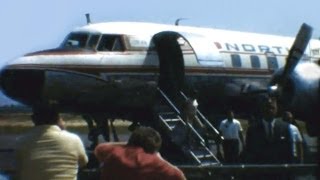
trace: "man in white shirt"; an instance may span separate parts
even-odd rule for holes
[[[303,139],[299,130],[294,124],[293,126],[293,116],[291,112],[285,111],[283,115],[283,121],[289,123],[289,128],[291,137],[292,149],[292,162],[295,163],[302,163],[303,161],[304,154],[303,149]]]
[[[227,119],[224,120],[220,123],[219,130],[224,138],[222,145],[223,145],[224,158],[226,163],[237,163],[239,159],[239,154],[240,150],[239,141],[241,141],[243,147],[244,145],[244,140],[242,132],[242,127],[240,122],[236,119],[234,117],[233,111],[229,110],[227,113]]]

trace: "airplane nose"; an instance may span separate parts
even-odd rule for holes
[[[13,99],[25,104],[32,104],[40,98],[44,81],[44,71],[40,70],[28,69],[18,69],[5,67],[1,70],[0,75],[1,79],[0,82],[1,88],[4,94]]]

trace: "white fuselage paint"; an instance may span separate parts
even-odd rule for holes
[[[24,56],[9,62],[5,68],[10,69],[45,69],[51,71],[45,73],[47,87],[43,88],[49,98],[59,98],[59,91],[64,90],[68,94],[76,96],[72,91],[79,91],[78,96],[97,88],[93,87],[98,83],[80,78],[73,82],[71,77],[64,78],[68,73],[54,71],[63,70],[90,74],[109,82],[108,87],[95,94],[102,94],[109,98],[115,98],[120,106],[135,104],[139,106],[150,105],[150,100],[145,95],[155,94],[147,91],[156,87],[159,74],[159,55],[155,49],[147,50],[151,45],[151,41],[154,35],[165,31],[178,33],[184,38],[179,46],[182,50],[186,80],[192,82],[198,82],[200,88],[209,92],[214,92],[207,95],[207,97],[219,98],[225,95],[238,96],[242,90],[249,82],[253,85],[266,87],[268,80],[276,69],[284,66],[286,57],[295,38],[280,36],[205,28],[166,25],[149,23],[125,22],[111,22],[86,25],[75,29],[72,33],[79,33],[105,35],[121,35],[125,40],[125,49],[121,51],[104,51],[96,50],[88,53],[50,52],[38,52]],[[320,40],[311,40],[304,55],[307,61],[318,61],[320,57]],[[258,59],[259,68],[254,66],[251,61],[252,57]],[[234,64],[232,57],[238,57],[240,67]],[[88,94],[88,97],[81,97],[83,102],[91,98]],[[273,68],[272,63],[278,64]],[[274,62],[270,63],[273,57]],[[222,83],[226,87],[221,87]]]

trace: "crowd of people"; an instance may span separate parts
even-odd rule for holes
[[[250,123],[246,132],[245,141],[244,139],[242,127],[239,121],[233,117],[233,111],[228,111],[226,120],[224,120],[220,123],[219,130],[224,138],[224,141],[222,142],[224,155],[224,163],[236,163],[265,164],[290,163],[303,163],[304,159],[304,152],[302,136],[300,130],[299,130],[291,112],[287,111],[282,112],[278,112],[278,108],[276,98],[271,96],[263,96],[260,103],[262,112],[260,116]],[[239,143],[241,142],[242,146],[242,151],[240,151]],[[280,113],[281,117],[276,117]]]
[[[292,113],[288,111],[280,112],[279,111],[276,97],[266,94],[260,97],[259,106],[260,112],[258,116],[251,119],[247,130],[244,137],[243,129],[239,120],[235,119],[233,111],[230,108],[226,113],[226,119],[222,120],[218,128],[223,140],[222,142],[217,141],[218,154],[223,150],[223,155],[218,155],[223,163],[226,164],[247,163],[254,164],[266,164],[289,163],[304,163],[304,150],[305,150],[303,137],[294,118]],[[184,114],[184,119],[188,126],[193,126],[196,130],[200,130],[200,134],[207,130],[197,117],[197,113],[196,113],[198,105],[196,98],[196,95],[193,90],[191,94],[185,103]],[[190,136],[190,128],[187,128],[186,145],[188,148],[192,139]]]
[[[276,99],[270,96],[266,96],[261,102],[262,113],[247,129],[245,139],[243,133],[243,129],[239,120],[235,119],[233,111],[229,109],[226,120],[222,120],[218,129],[223,137],[222,146],[224,157],[223,163],[229,164],[243,162],[243,163],[258,164],[297,163],[302,163],[304,159],[303,138],[291,113],[287,111],[283,112],[283,117],[277,118],[278,110]],[[34,106],[31,118],[35,126],[29,132],[18,139],[16,151],[16,159],[17,175],[18,179],[62,179],[77,179],[78,169],[87,165],[88,159],[84,145],[79,136],[67,131],[63,120],[56,109],[48,106]],[[127,143],[101,143],[96,146],[94,150],[94,155],[100,163],[101,179],[163,179],[182,180],[186,178],[183,172],[178,168],[161,157],[159,151],[162,141],[160,134],[151,127],[138,126],[131,134]],[[203,124],[192,116],[196,116],[195,111],[198,105],[195,98],[191,98],[189,103],[191,108],[191,113],[185,115],[186,122],[193,125],[198,123],[200,128],[204,128]]]

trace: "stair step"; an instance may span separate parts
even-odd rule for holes
[[[197,155],[196,156],[197,158],[202,159],[211,159],[214,157],[212,155],[208,153],[209,154]]]
[[[164,121],[169,122],[174,122],[181,121],[181,119],[179,118],[175,118],[171,119],[164,119]]]

